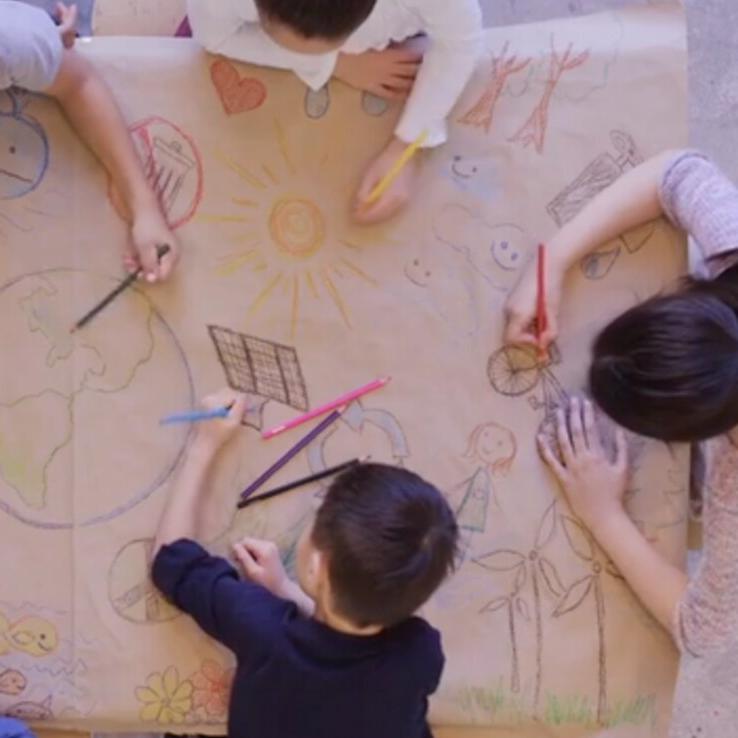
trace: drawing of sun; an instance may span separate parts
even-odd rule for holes
[[[274,124],[279,155],[277,164],[261,163],[247,168],[234,158],[218,152],[218,159],[237,176],[245,188],[245,196],[230,198],[235,211],[230,214],[199,214],[197,221],[226,224],[236,229],[233,241],[242,245],[240,249],[219,259],[218,275],[235,278],[245,272],[262,275],[263,282],[249,304],[248,313],[253,315],[269,305],[271,309],[279,305],[289,311],[292,337],[296,332],[306,301],[323,300],[334,308],[347,328],[351,328],[350,295],[360,286],[376,289],[379,283],[360,266],[359,253],[366,245],[391,242],[385,235],[353,225],[346,216],[336,215],[338,208],[332,204],[338,197],[346,198],[346,192],[321,191],[316,183],[330,153],[306,152],[313,161],[298,165],[290,152],[284,131],[278,122]]]

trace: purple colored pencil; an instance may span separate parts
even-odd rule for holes
[[[329,415],[296,444],[290,449],[269,468],[245,489],[241,496],[241,500],[247,499],[260,487],[286,465],[323,432],[341,417],[341,416],[346,407],[342,407]]]

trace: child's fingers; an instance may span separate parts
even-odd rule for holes
[[[618,428],[615,436],[615,465],[619,470],[623,471],[627,468],[628,460],[628,452],[627,441],[625,433],[621,428]]]
[[[407,92],[395,89],[383,84],[380,91],[377,95],[386,99],[395,101],[399,101],[403,100],[407,98]]]
[[[594,409],[593,405],[589,400],[585,400],[583,404],[583,415],[584,429],[590,449],[598,453],[602,451],[602,447],[599,429],[597,428]]]
[[[419,67],[423,59],[423,54],[413,51],[405,49],[392,49],[389,53],[391,54],[395,62],[402,64],[411,65],[417,67]]]
[[[588,449],[587,438],[584,429],[582,404],[578,396],[571,399],[569,414],[569,421],[573,450],[576,455]]]
[[[175,267],[178,260],[178,250],[170,247],[170,252],[163,257],[159,262],[159,275],[162,280],[168,279],[171,275]]]
[[[413,88],[414,84],[414,78],[405,77],[397,76],[393,76],[389,85],[393,90],[408,92]]]
[[[558,336],[558,329],[557,322],[553,314],[549,314],[547,328],[541,333],[540,342],[542,348],[546,349],[555,341]]]
[[[254,578],[258,576],[260,569],[257,562],[251,555],[248,549],[242,544],[236,543],[233,548],[236,557],[243,567],[245,572],[249,578]]]
[[[558,480],[563,484],[566,480],[567,476],[567,472],[560,462],[558,458],[551,448],[547,440],[543,435],[539,435],[537,439],[539,451],[543,459],[551,469]]]
[[[568,468],[575,460],[575,455],[573,450],[566,416],[562,408],[557,411],[557,438],[565,466]]]
[[[159,261],[156,247],[152,244],[151,246],[147,246],[139,249],[139,258],[144,271],[146,280],[150,282],[153,282],[157,280],[159,272]]]
[[[258,563],[274,557],[279,552],[274,542],[245,537],[240,543],[246,548],[253,559]]]
[[[229,417],[240,424],[245,417],[248,411],[248,401],[246,395],[242,393],[236,393],[227,404],[231,406]]]
[[[509,311],[504,337],[505,343],[510,344],[524,344],[537,345],[537,338],[531,329],[532,325],[532,321],[529,316],[517,312]]]

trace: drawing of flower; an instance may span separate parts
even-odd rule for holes
[[[193,697],[193,705],[195,709],[203,708],[209,717],[225,718],[227,714],[232,681],[234,673],[234,669],[225,669],[213,661],[204,661],[201,670],[194,675],[191,680],[194,688]]]
[[[143,706],[140,711],[140,719],[145,722],[152,722],[164,724],[182,724],[192,707],[193,684],[187,680],[180,681],[179,670],[172,665],[162,673],[151,673],[147,679],[146,686],[136,687],[135,694],[137,699]]]

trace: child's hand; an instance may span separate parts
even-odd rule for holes
[[[521,344],[539,347],[534,325],[537,318],[538,279],[537,268],[537,258],[532,258],[515,289],[509,295],[504,308],[507,323],[504,338],[506,344]],[[563,288],[564,275],[557,266],[549,262],[546,277],[546,305],[547,329],[541,334],[540,349],[546,349],[554,342],[558,335],[558,316]]]
[[[597,529],[601,522],[614,515],[623,514],[623,498],[626,490],[628,475],[627,449],[624,432],[619,428],[616,433],[616,449],[615,460],[611,461],[605,450],[595,421],[594,408],[589,401],[573,398],[567,416],[562,409],[558,414],[558,443],[561,454],[561,460],[543,436],[538,437],[541,454],[561,484],[576,515],[597,535]]]
[[[226,388],[203,399],[201,404],[205,410],[213,410],[225,407],[230,407],[229,415],[225,418],[202,421],[197,426],[193,443],[199,447],[204,449],[209,453],[215,453],[231,439],[239,428],[247,410],[247,399],[245,395],[230,389]]]
[[[234,545],[234,552],[248,578],[253,582],[262,586],[278,597],[287,598],[291,583],[282,563],[278,548],[273,542],[249,538],[244,538],[241,542]]]
[[[177,239],[170,229],[158,208],[155,207],[140,213],[134,218],[130,234],[130,241],[124,253],[124,266],[129,272],[134,273],[143,267],[144,273],[144,278],[151,283],[169,278],[179,258],[179,247]],[[156,247],[167,244],[171,250],[159,261]]]
[[[78,15],[78,10],[76,5],[69,6],[59,1],[56,5],[56,18],[58,22],[58,28],[63,44],[66,49],[70,49],[74,46],[77,35],[76,27]]]
[[[392,168],[407,147],[406,143],[394,137],[390,143],[369,168],[365,174],[356,196],[354,206],[354,219],[359,223],[367,225],[388,219],[400,211],[410,201],[420,170],[420,154],[416,154],[405,166],[397,177],[377,201],[370,204],[366,202],[375,187]]]
[[[390,47],[382,51],[369,51],[359,54],[348,54],[340,53],[334,72],[334,76],[352,87],[368,92],[380,97],[393,100],[404,100],[411,91],[423,57],[418,51],[404,48]]]

